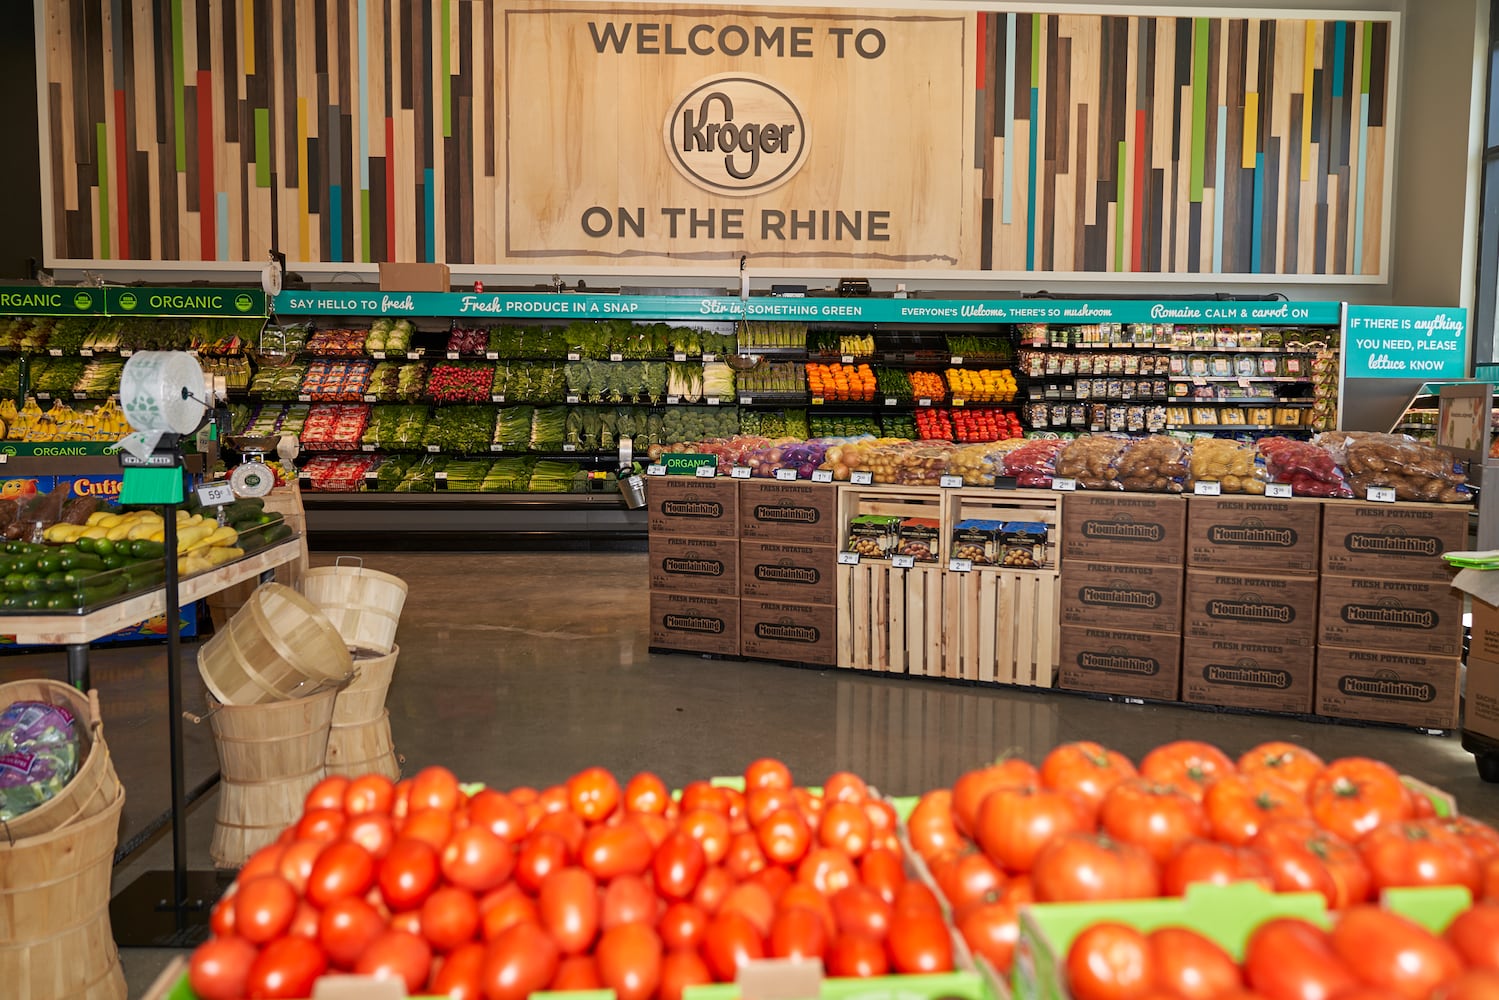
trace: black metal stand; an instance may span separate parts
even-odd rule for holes
[[[145,872],[111,900],[110,913],[116,943],[122,947],[193,947],[207,939],[211,908],[226,887],[215,871],[187,871],[187,835],[180,634],[180,599],[177,554],[176,507],[162,505],[166,601],[172,841],[173,869]]]

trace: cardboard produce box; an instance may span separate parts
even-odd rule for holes
[[[1453,573],[1441,557],[1442,552],[1466,550],[1470,509],[1465,505],[1386,504],[1351,501],[1326,501],[1323,514],[1322,573],[1356,576],[1380,576],[1405,580],[1451,581]]]
[[[1257,575],[1205,569],[1187,571],[1183,633],[1189,637],[1252,642],[1262,641],[1310,648],[1316,641],[1318,579],[1314,576],[1281,576]]]
[[[1184,497],[1173,495],[1132,494],[1108,491],[1068,493],[1063,499],[1061,540],[1063,564],[1068,560],[1083,560],[1102,563],[1134,563],[1152,565],[1181,565],[1184,561],[1187,506]]]
[[[1184,570],[1179,566],[1162,566],[1065,561],[1061,577],[1062,625],[1098,626],[1164,633],[1180,633],[1182,624],[1182,601]]]
[[[449,266],[439,263],[399,263],[381,262],[379,266],[379,283],[381,291],[447,292],[452,288]]]
[[[831,484],[819,484],[803,481],[787,482],[771,480],[728,481],[739,487],[739,536],[743,539],[791,542],[820,545],[838,545],[839,527],[836,516],[837,487]]]
[[[739,596],[739,546],[736,539],[702,538],[661,533],[656,533],[649,536],[650,589],[717,596]]]
[[[1385,651],[1376,647],[1351,648],[1326,645],[1318,647],[1315,713],[1324,716],[1395,723],[1421,728],[1450,729],[1459,725],[1460,662],[1457,658]]]
[[[652,591],[650,597],[650,646],[656,648],[734,656],[739,652],[739,600],[734,598]]]
[[[1242,569],[1252,566],[1262,566],[1283,574],[1318,573],[1321,557],[1320,539],[1321,503],[1314,499],[1274,500],[1245,496],[1203,497],[1191,496],[1187,500],[1188,514],[1186,558],[1188,567]]]
[[[1463,729],[1499,742],[1499,662],[1470,654],[1466,662],[1466,673],[1462,725]]]
[[[811,606],[802,604],[759,600],[742,600],[740,610],[740,655],[753,658],[788,661],[834,666],[837,659],[836,608],[832,606]]]
[[[1351,577],[1323,575],[1319,619],[1319,642],[1323,644],[1399,651],[1450,657],[1461,657],[1463,640],[1462,597],[1449,583],[1374,576]]]
[[[1315,648],[1265,641],[1189,638],[1184,639],[1182,659],[1182,700],[1187,703],[1300,714],[1312,713],[1315,678]]]
[[[647,478],[648,531],[653,535],[658,533],[720,538],[736,538],[738,531],[739,490],[737,481],[723,477],[708,479],[689,477],[658,476]]]
[[[1472,569],[1463,569],[1458,572],[1451,583],[1454,588],[1471,595],[1471,614],[1469,658],[1480,658],[1493,662],[1499,662],[1499,571],[1487,571]]]
[[[1147,632],[1101,627],[1081,627],[1063,626],[1061,630],[1058,684],[1062,689],[1164,700],[1176,700],[1180,687],[1182,641],[1179,634]]]
[[[836,547],[773,542],[741,541],[739,545],[740,592],[743,597],[777,601],[794,601],[815,605],[836,605]]]

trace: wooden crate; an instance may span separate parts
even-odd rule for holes
[[[942,676],[945,621],[942,580],[945,575],[941,566],[921,566],[911,569],[893,569],[884,561],[862,561],[857,565],[838,566],[838,667],[922,676]]]
[[[854,517],[862,515],[875,515],[908,518],[928,518],[938,521],[943,527],[940,558],[945,564],[949,536],[948,523],[944,518],[945,501],[938,487],[844,487],[839,488],[837,506],[837,548],[841,551],[847,550],[849,524]]]
[[[1061,551],[1060,542],[1063,493],[1037,490],[997,491],[992,489],[964,488],[945,492],[943,510],[944,542],[943,563],[950,557],[952,532],[956,524],[965,519],[980,519],[1002,521],[1025,521],[1043,523],[1049,527],[1045,570],[1059,569]]]
[[[943,676],[955,679],[1051,688],[1059,663],[1060,625],[1059,614],[1060,596],[1059,575],[1055,572],[980,568],[968,573],[946,573],[944,587],[947,630]]]

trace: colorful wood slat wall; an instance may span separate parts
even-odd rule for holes
[[[506,0],[46,0],[41,3],[50,251],[52,260],[258,261],[273,244],[301,262],[436,261],[507,265],[505,246],[505,24]],[[953,57],[972,67],[976,92],[973,163],[979,191],[963,224],[981,232],[977,248],[958,271],[1378,275],[1385,259],[1393,24],[1389,22],[1040,14],[993,11],[969,14],[977,47]],[[750,8],[745,16],[774,17],[776,12]]]

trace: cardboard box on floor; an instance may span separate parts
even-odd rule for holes
[[[1499,740],[1499,571],[1464,569],[1457,573],[1453,581],[1453,588],[1472,596],[1470,642],[1468,650],[1462,727],[1477,734]]]

